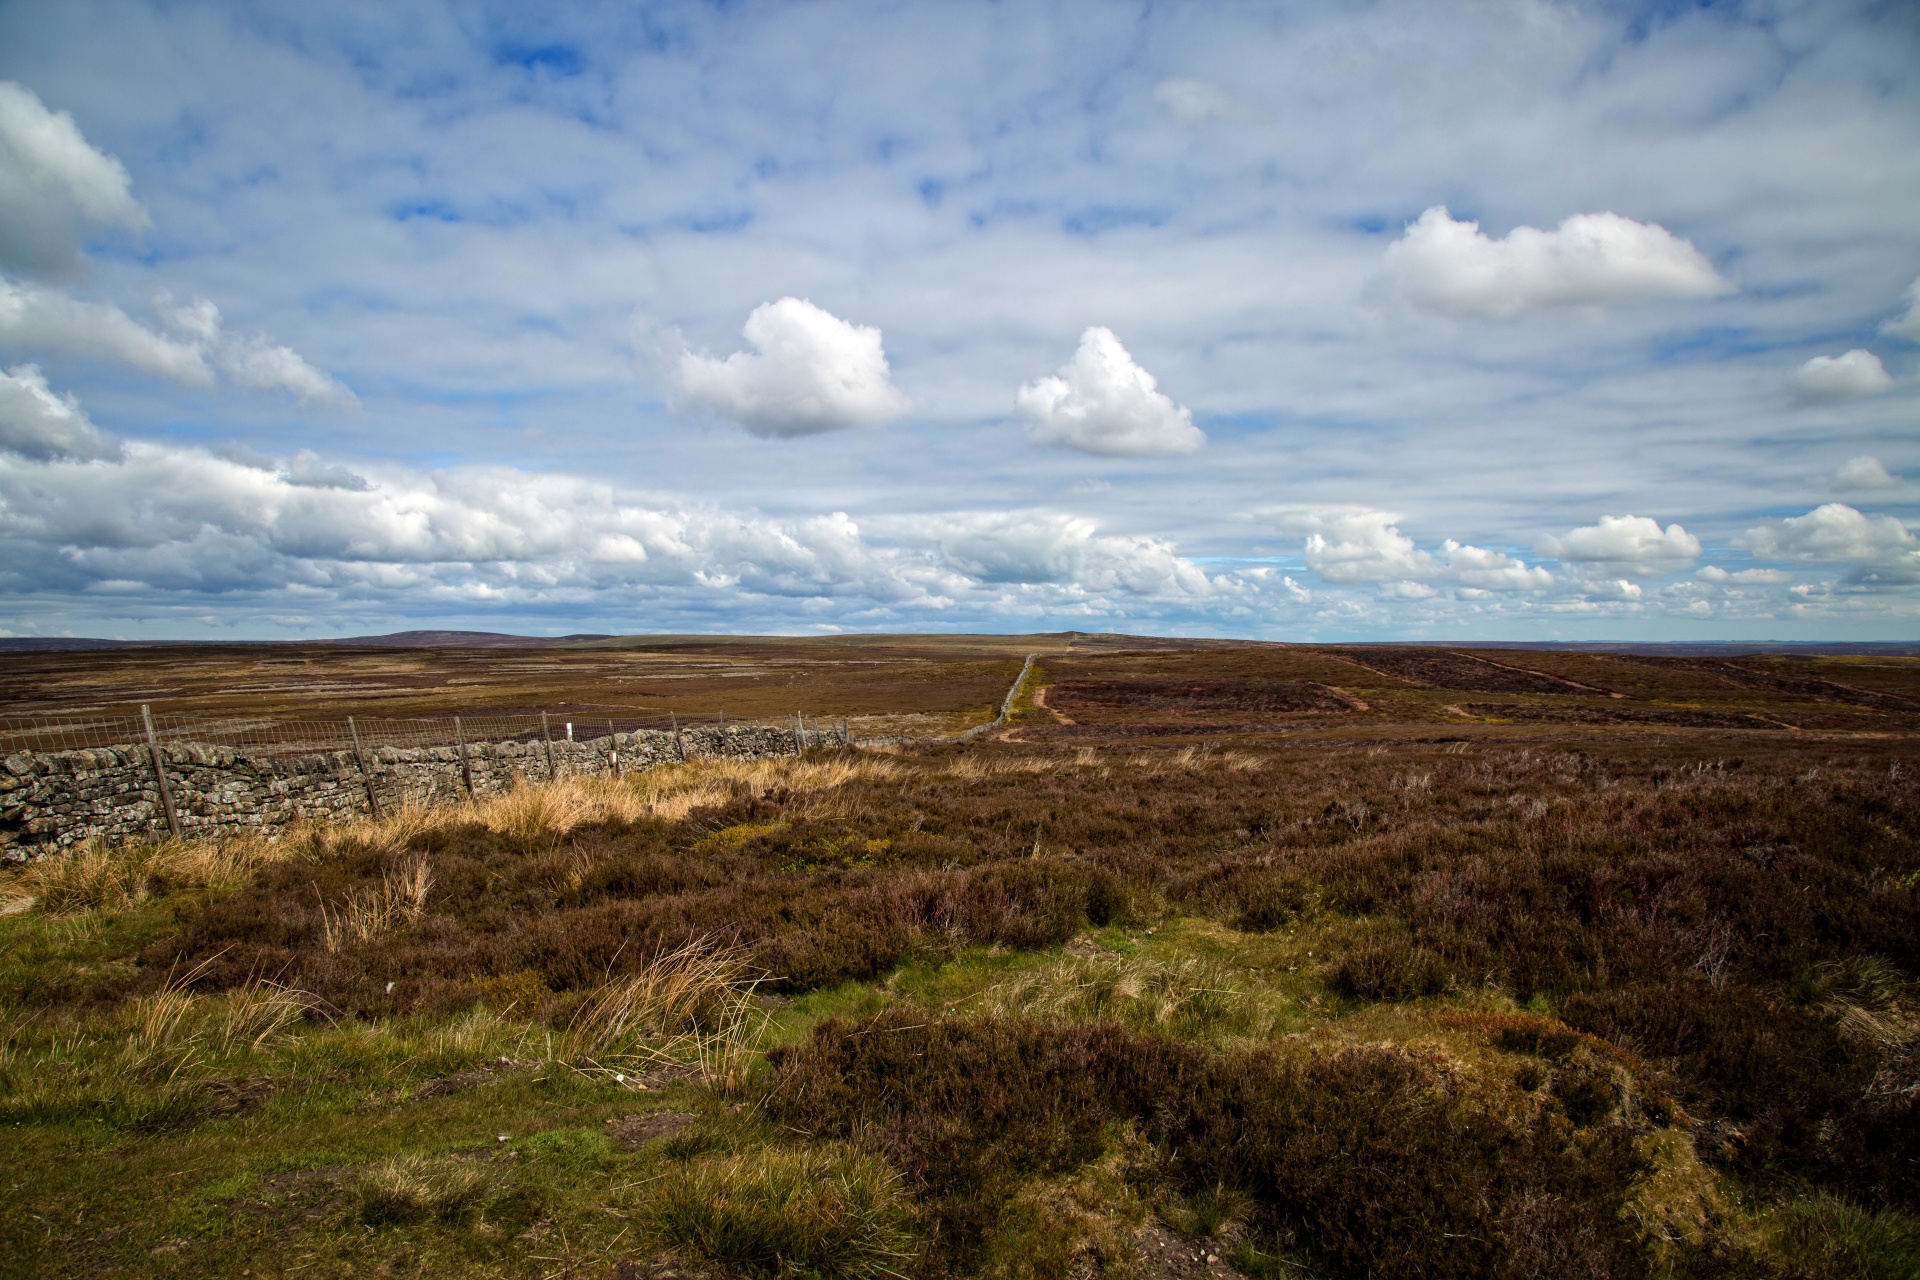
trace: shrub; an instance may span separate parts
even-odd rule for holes
[[[1224,1052],[1137,1036],[1112,1026],[1056,1026],[1004,1019],[925,1019],[893,1011],[856,1024],[824,1023],[804,1046],[776,1051],[769,1114],[808,1131],[876,1142],[931,1205],[947,1262],[964,1266],[1022,1179],[1076,1168],[1098,1155],[1115,1124],[1135,1121],[1161,1150],[1163,1175],[1179,1195],[1245,1196],[1251,1225],[1271,1233],[1297,1233],[1316,1256],[1338,1271],[1386,1277],[1524,1275],[1536,1266],[1565,1273],[1609,1274],[1630,1266],[1639,1248],[1620,1211],[1643,1165],[1625,1125],[1579,1128],[1554,1110],[1522,1122],[1476,1107],[1463,1098],[1439,1060],[1384,1046],[1284,1053],[1272,1048]],[[1578,1255],[1573,1271],[1552,1250],[1565,1247]]]

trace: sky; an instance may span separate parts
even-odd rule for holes
[[[0,0],[0,634],[268,640],[447,628],[523,632],[1111,631],[1289,640],[1912,640],[1920,637],[1920,8],[1904,3],[966,3],[250,4]]]

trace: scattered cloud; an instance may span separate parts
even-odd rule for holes
[[[1554,576],[1543,567],[1526,565],[1524,561],[1504,553],[1461,544],[1450,539],[1442,543],[1442,553],[1446,558],[1450,576],[1464,586],[1487,591],[1538,591],[1553,586]]]
[[[1155,99],[1181,124],[1194,125],[1228,114],[1232,107],[1232,101],[1219,88],[1205,81],[1189,79],[1169,79],[1158,84],[1154,91]]]
[[[228,341],[219,354],[221,370],[236,384],[256,389],[285,391],[305,403],[317,403],[351,407],[357,404],[357,398],[346,386],[313,366],[290,348],[259,337]]]
[[[1862,455],[1848,460],[1831,476],[1828,483],[1834,489],[1842,491],[1868,490],[1892,487],[1900,483],[1899,477],[1892,475],[1878,457]]]
[[[63,275],[78,267],[83,233],[118,229],[137,233],[148,227],[147,213],[131,194],[129,175],[121,162],[88,144],[69,113],[49,111],[35,93],[14,81],[0,81],[0,269],[46,275]]]
[[[1843,563],[1854,567],[1848,581],[1855,586],[1886,587],[1920,584],[1920,540],[1902,521],[1888,515],[1867,515],[1844,503],[1827,503],[1803,515],[1748,529],[1741,542],[1761,558],[1805,562]]]
[[[1881,392],[1892,386],[1892,380],[1877,356],[1868,350],[1855,348],[1837,357],[1816,356],[1810,359],[1796,369],[1789,379],[1791,389],[1796,398],[1804,402],[1848,400]]]
[[[1030,443],[1041,446],[1056,445],[1102,456],[1150,456],[1194,453],[1204,446],[1207,436],[1192,423],[1191,412],[1157,390],[1156,378],[1138,365],[1111,330],[1095,325],[1084,330],[1075,357],[1056,374],[1023,384],[1016,397],[1016,408],[1028,425]]]
[[[102,362],[119,364],[189,386],[203,388],[215,385],[214,365],[235,384],[257,389],[284,391],[305,402],[351,407],[358,402],[348,387],[316,368],[290,348],[259,336],[237,337],[223,333],[219,307],[204,298],[180,307],[164,302],[161,309],[166,334],[141,324],[113,305],[78,301],[60,292],[0,280],[0,347],[71,354]]]
[[[1903,316],[1886,321],[1880,326],[1880,331],[1887,334],[1902,337],[1914,342],[1920,342],[1920,279],[1916,279],[1906,292],[1909,302],[1908,308]]]
[[[1661,572],[1680,567],[1701,555],[1700,541],[1675,522],[1663,529],[1655,519],[1629,515],[1619,517],[1603,515],[1595,525],[1576,528],[1562,537],[1548,537],[1541,542],[1538,550],[1565,563],[1594,566],[1603,572],[1636,575]]]
[[[338,489],[354,492],[364,492],[372,487],[367,479],[342,466],[324,463],[317,454],[310,450],[299,450],[282,471],[288,484],[302,487]]]
[[[1696,247],[1655,224],[1642,223],[1608,212],[1571,216],[1552,232],[1520,225],[1498,241],[1481,233],[1478,222],[1454,220],[1443,205],[1427,209],[1386,252],[1366,292],[1374,305],[1400,303],[1422,311],[1464,319],[1505,321],[1532,311],[1553,308],[1586,308],[1646,300],[1712,298],[1736,291]]]
[[[1583,581],[1580,585],[1580,594],[1593,599],[1632,602],[1641,600],[1645,593],[1640,584],[1624,578],[1598,578]]]
[[[1791,583],[1794,575],[1781,570],[1755,568],[1733,571],[1714,565],[1707,565],[1699,569],[1695,575],[1698,580],[1715,583],[1732,583],[1738,585],[1776,586]]]
[[[737,422],[761,437],[793,437],[881,424],[898,416],[909,406],[906,398],[892,383],[879,329],[851,324],[803,299],[788,296],[753,309],[742,331],[752,351],[735,353],[723,359],[682,350],[673,372],[678,407],[709,411]]]
[[[1437,593],[1421,584],[1443,579],[1471,592],[1496,593],[1545,590],[1555,584],[1552,573],[1507,554],[1446,539],[1436,554],[1422,549],[1398,528],[1398,515],[1364,508],[1300,509],[1275,508],[1255,515],[1290,531],[1304,533],[1303,557],[1307,566],[1327,582],[1343,584],[1376,583],[1393,585],[1389,598],[1421,599]]]
[[[610,590],[729,608],[746,598],[844,601],[857,608],[903,608],[938,615],[957,606],[1105,614],[1115,599],[1207,602],[1222,590],[1243,595],[1263,589],[1257,580],[1213,579],[1163,539],[1102,533],[1091,519],[1053,511],[968,512],[895,518],[864,527],[845,513],[778,519],[630,491],[579,477],[491,468],[387,471],[367,477],[304,450],[283,466],[247,455],[222,457],[203,449],[113,439],[92,426],[73,400],[56,397],[29,366],[0,378],[0,585],[17,592],[62,587],[195,592],[407,592],[419,602],[573,601]],[[1274,582],[1275,597],[1292,598],[1287,583]]]
[[[0,450],[38,461],[63,460],[84,461],[117,460],[124,456],[121,445],[94,426],[72,396],[60,396],[52,392],[38,368],[27,364],[0,374]]]
[[[201,341],[167,337],[134,321],[116,306],[74,300],[61,293],[0,280],[0,347],[73,354],[94,360],[125,365],[158,377],[197,387],[210,387],[214,380]]]
[[[1083,517],[1047,512],[987,512],[895,520],[881,526],[903,540],[937,547],[945,565],[983,583],[1054,584],[1085,592],[1121,591],[1140,596],[1201,597],[1213,595],[1214,585],[1204,572],[1182,556],[1165,539],[1097,534],[1097,522]]]

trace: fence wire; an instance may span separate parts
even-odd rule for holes
[[[453,747],[461,740],[479,742],[592,740],[612,733],[677,728],[793,726],[793,718],[743,720],[720,713],[686,716],[586,713],[569,711],[541,714],[484,712],[441,717],[380,717],[324,718],[154,713],[153,730],[162,743],[228,747],[251,755],[288,757],[354,749],[356,736],[361,749]],[[139,715],[104,714],[75,717],[0,716],[0,755],[144,745],[147,740],[146,724]],[[831,722],[819,719],[807,727],[826,728]]]

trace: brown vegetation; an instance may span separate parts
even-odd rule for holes
[[[361,1157],[336,1184],[356,1231],[534,1234],[564,1186],[602,1188],[574,1227],[715,1274],[1153,1276],[1141,1239],[1199,1239],[1260,1280],[1291,1276],[1909,1276],[1920,1253],[1920,753],[1904,713],[1652,665],[1635,685],[1628,659],[1549,654],[1568,681],[1471,704],[1326,652],[1218,646],[1058,654],[1040,672],[1074,726],[1016,706],[1016,733],[1078,733],[1075,745],[999,741],[812,754],[804,760],[676,766],[242,846],[105,849],[27,872],[49,937],[125,912],[171,913],[108,966],[7,987],[16,1038],[0,1057],[0,1098],[17,1124],[112,1123],[133,1134],[221,1123],[223,1096],[285,1094],[315,1069],[301,1029],[363,1057],[382,1027],[421,1026],[407,1061],[440,1055],[443,1084],[382,1084],[388,1095],[439,1106],[528,1074],[521,1108],[559,1087],[608,1090],[604,1114],[561,1121],[511,1169],[455,1147]],[[1443,652],[1427,675],[1506,681],[1506,668]],[[670,1122],[635,1117],[633,1099],[674,1090]],[[1795,727],[1819,706],[1855,729]],[[1162,742],[1215,732],[1232,750]],[[212,1062],[237,1063],[220,1089],[201,1080]]]

